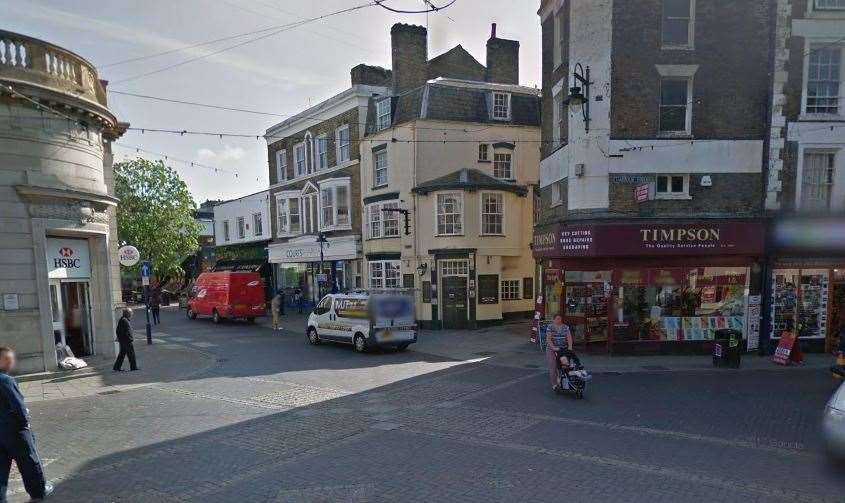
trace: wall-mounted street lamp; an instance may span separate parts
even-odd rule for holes
[[[585,132],[589,132],[590,122],[590,99],[591,97],[590,88],[593,83],[590,79],[590,66],[584,68],[580,63],[576,63],[574,69],[573,76],[576,85],[570,88],[570,93],[562,102],[568,106],[581,106],[582,114],[585,124]],[[583,93],[581,87],[583,85]]]
[[[421,263],[416,269],[420,277],[424,277],[426,273],[428,270],[428,264],[426,263]]]

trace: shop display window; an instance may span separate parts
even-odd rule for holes
[[[612,271],[565,271],[564,316],[572,328],[574,342],[578,344],[586,344],[600,342],[606,342],[608,338],[608,307],[611,290]]]
[[[823,339],[827,335],[829,287],[830,274],[828,269],[778,269],[773,272],[772,299],[772,324],[771,337],[777,339],[786,330],[790,327],[800,331],[800,337],[810,339]]]

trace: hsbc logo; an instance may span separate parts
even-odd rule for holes
[[[81,262],[79,258],[73,258],[74,252],[72,248],[66,247],[61,247],[59,251],[60,258],[54,258],[53,260],[55,268],[76,269],[80,268]]]
[[[59,254],[63,257],[72,257],[74,253],[73,249],[66,247],[64,247],[59,250]]]

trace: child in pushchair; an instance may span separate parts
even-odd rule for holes
[[[576,354],[572,350],[561,348],[556,351],[560,380],[559,391],[574,391],[578,399],[583,398],[584,393],[587,381],[591,380],[591,377],[584,368]]]

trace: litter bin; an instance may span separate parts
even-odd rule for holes
[[[713,367],[722,367],[739,368],[741,363],[742,343],[742,336],[741,332],[731,329],[721,329],[716,331],[713,349]]]

